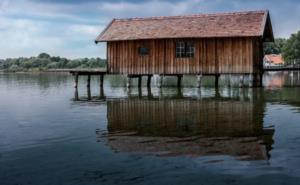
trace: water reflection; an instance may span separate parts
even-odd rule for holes
[[[100,138],[105,140],[112,150],[119,152],[150,153],[157,155],[169,156],[178,155],[204,156],[211,155],[228,155],[235,156],[239,159],[248,160],[265,160],[270,158],[269,151],[272,149],[274,129],[272,127],[268,128],[263,128],[263,117],[266,105],[263,97],[256,92],[255,96],[250,92],[252,98],[246,98],[240,99],[235,96],[231,97],[222,97],[219,92],[216,92],[214,97],[202,98],[197,99],[184,97],[181,91],[177,89],[177,94],[172,97],[154,96],[148,90],[148,96],[132,96],[122,99],[111,99],[107,100],[107,118],[108,120],[107,133],[98,132]]]

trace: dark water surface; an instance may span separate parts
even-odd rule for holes
[[[264,88],[243,89],[226,87],[227,77],[221,79],[222,86],[217,90],[211,87],[212,79],[205,79],[205,86],[199,90],[193,87],[196,82],[193,77],[185,78],[183,82],[187,86],[179,90],[170,86],[177,84],[172,78],[166,79],[165,83],[171,85],[160,89],[153,87],[150,93],[145,87],[140,91],[133,87],[129,92],[125,87],[125,80],[119,76],[105,78],[105,99],[99,96],[98,78],[92,78],[92,101],[85,101],[87,95],[85,79],[81,79],[79,86],[79,101],[74,101],[73,77],[66,74],[0,74],[0,185],[32,185],[121,184],[218,184],[300,184],[300,87],[300,72],[273,72],[264,75]]]

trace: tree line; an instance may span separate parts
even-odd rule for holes
[[[24,57],[16,58],[0,59],[0,70],[9,71],[42,71],[50,69],[62,69],[83,68],[99,68],[106,67],[106,61],[105,59],[97,58],[90,58],[70,59],[64,58],[57,56],[50,56],[50,55],[46,53],[41,53],[36,57],[32,57],[26,58]]]
[[[40,71],[50,69],[61,69],[82,68],[99,68],[106,67],[106,60],[99,58],[92,58],[70,59],[64,58],[57,56],[51,56],[46,53],[41,53],[36,57],[24,58],[25,57],[15,58],[11,58],[0,60],[0,70],[13,71]],[[282,38],[276,38],[274,43],[264,43],[264,54],[282,54],[286,62],[289,63],[296,59],[300,59],[300,30],[299,32],[292,34],[288,39]]]
[[[282,54],[286,62],[291,62],[296,59],[300,59],[300,31],[297,31],[299,32],[293,34],[288,38],[287,39],[283,38],[277,38],[274,43],[265,43],[264,46],[264,53],[267,54]]]

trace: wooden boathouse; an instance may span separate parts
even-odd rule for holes
[[[177,76],[179,86],[183,75],[198,75],[198,84],[199,88],[201,84],[201,77],[204,75],[214,75],[216,78],[216,85],[218,85],[218,79],[221,74],[231,74],[240,75],[241,84],[243,81],[243,76],[249,75],[252,86],[260,86],[263,72],[263,42],[274,42],[272,27],[269,12],[267,11],[251,11],[227,13],[206,14],[202,14],[179,16],[169,16],[142,18],[113,19],[100,35],[96,38],[95,42],[107,42],[107,73],[112,74],[122,74],[127,75],[129,80],[127,85],[130,86],[130,78],[139,77],[139,86],[141,86],[141,76],[148,76],[148,80],[147,85],[150,86],[151,79],[152,75],[157,74],[161,76]]]

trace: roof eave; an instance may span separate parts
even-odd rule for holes
[[[110,22],[105,28],[97,37],[95,40],[95,44],[98,44],[100,42],[105,42],[107,41],[103,41],[101,38],[108,29],[116,19],[112,19]]]

